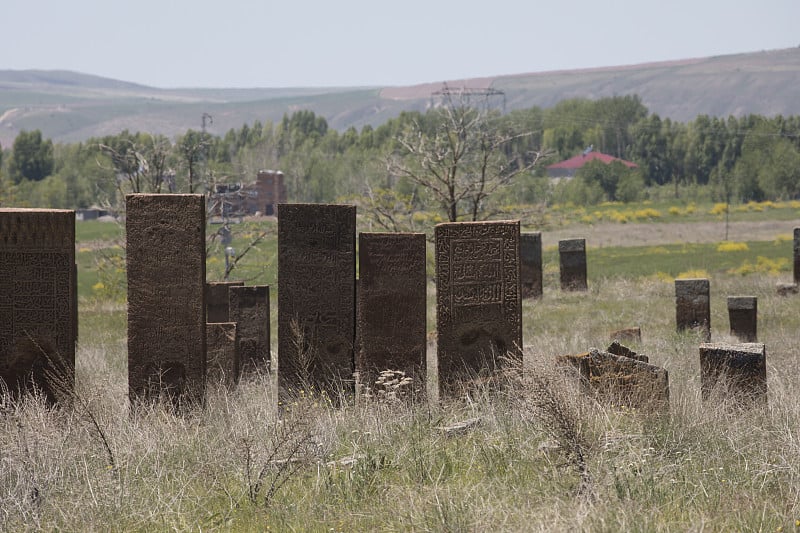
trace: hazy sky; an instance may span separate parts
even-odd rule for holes
[[[0,8],[3,27],[0,37],[0,69],[65,69],[159,87],[260,87],[404,85],[472,77],[627,64],[794,47],[800,45],[800,0],[766,0],[735,2],[728,0],[552,0],[548,2],[533,0],[395,0],[326,0],[5,0]]]

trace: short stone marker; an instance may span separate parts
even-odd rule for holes
[[[237,324],[233,322],[225,322],[223,323],[207,323],[207,370],[206,379],[208,384],[221,383],[230,386],[236,383],[239,375],[239,361],[237,345]]]
[[[767,401],[767,378],[765,344],[761,343],[742,343],[738,344],[716,343],[704,343],[699,346],[701,377],[701,392],[703,400],[709,400],[716,388],[721,388],[720,392],[725,396],[732,398],[741,406],[760,405],[765,405]]]
[[[705,342],[709,342],[711,337],[710,328],[710,284],[707,278],[692,278],[690,279],[675,279],[676,306],[676,321],[677,331],[694,330],[700,331]]]
[[[611,343],[607,349],[607,352],[615,355],[627,357],[642,362],[649,363],[649,357],[643,354],[639,354],[615,340]]]
[[[502,368],[519,364],[521,369],[522,352],[521,305],[519,271],[519,221],[514,221],[443,223],[435,226],[437,314],[437,346],[439,393],[441,397],[459,393],[466,382],[475,378],[492,378]]]
[[[230,321],[237,323],[239,373],[257,370],[270,371],[271,365],[270,332],[270,302],[269,287],[265,285],[259,286],[233,286],[229,288],[230,315]]]
[[[168,398],[178,408],[202,404],[204,400],[206,367],[205,270],[205,199],[203,195],[154,194],[126,195],[127,270],[128,278],[128,349],[129,393],[132,401]]]
[[[730,324],[730,333],[742,342],[757,342],[757,297],[753,296],[728,296],[727,302]]]
[[[77,289],[75,263],[75,212],[66,210],[24,209],[2,208],[0,212],[0,380],[12,395],[28,392],[35,388],[42,392],[50,405],[62,399],[61,393],[71,394],[74,386],[75,344],[77,333]]]
[[[641,327],[634,327],[632,328],[626,328],[618,330],[612,331],[610,335],[610,340],[624,341],[631,342],[641,342]]]
[[[559,241],[560,273],[560,281],[561,289],[565,291],[584,291],[588,289],[587,280],[586,246],[585,239],[569,239]]]
[[[800,227],[795,227],[793,231],[793,276],[795,284],[800,284]]]
[[[520,267],[521,293],[523,298],[538,298],[542,296],[543,292],[542,238],[541,232],[527,232],[520,235]]]
[[[776,286],[776,291],[779,296],[788,296],[794,294],[798,294],[800,290],[797,283],[778,283]]]
[[[354,366],[355,316],[355,234],[356,207],[344,205],[299,204],[278,204],[278,374],[280,387],[284,393],[308,387],[337,395],[342,388],[352,389]]]
[[[229,288],[235,286],[244,286],[244,281],[216,281],[206,283],[206,319],[207,323],[223,323],[229,321]]]
[[[664,368],[636,359],[593,349],[586,353],[559,357],[557,361],[567,361],[580,371],[589,390],[598,400],[616,406],[653,411],[662,411],[669,408],[669,384],[668,373]]]
[[[359,348],[356,354],[356,367],[361,383],[371,388],[382,371],[389,370],[404,372],[406,377],[412,378],[413,394],[424,393],[426,384],[426,238],[424,233],[359,233],[358,330]]]

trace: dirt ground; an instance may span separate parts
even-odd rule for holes
[[[692,223],[632,223],[626,224],[606,223],[542,231],[543,247],[557,246],[559,240],[573,238],[585,238],[588,247],[661,245],[666,244],[719,242],[725,240],[725,222],[696,222]],[[800,227],[800,219],[784,221],[731,222],[728,229],[728,241],[753,241],[772,240],[779,236],[792,236],[794,227]]]

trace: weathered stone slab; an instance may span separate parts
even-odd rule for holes
[[[343,386],[351,387],[354,369],[355,313],[355,229],[356,207],[347,205],[295,204],[278,204],[278,376],[282,390],[312,387],[337,393]]]
[[[244,286],[244,281],[216,281],[206,283],[206,319],[207,323],[223,323],[230,321],[229,312],[229,287]]]
[[[239,372],[250,372],[256,370],[269,371],[271,362],[270,341],[270,303],[269,286],[234,286],[229,288],[230,314],[230,320],[237,324],[238,346],[240,363]]]
[[[521,363],[522,338],[519,269],[519,221],[500,221],[496,222],[441,223],[435,227],[437,302],[437,334],[438,376],[440,396],[456,393],[463,381],[483,376],[490,377],[499,369],[511,363]]]
[[[560,273],[560,281],[561,289],[565,291],[584,291],[588,289],[587,280],[587,272],[586,249],[585,239],[569,239],[559,241]]]
[[[708,400],[716,388],[721,393],[734,399],[743,406],[750,405],[764,405],[767,401],[767,378],[765,345],[761,343],[743,343],[737,344],[715,343],[704,343],[700,345],[701,391],[703,400]]]
[[[520,238],[520,267],[521,293],[523,298],[538,298],[542,296],[543,292],[542,237],[540,232],[531,232],[529,233],[521,233]]]
[[[795,284],[800,284],[800,227],[795,227],[793,231],[793,275]]]
[[[207,373],[206,378],[208,384],[215,383],[223,383],[230,386],[236,383],[239,375],[239,362],[238,349],[237,324],[233,322],[226,322],[222,323],[207,323]]]
[[[611,340],[621,341],[636,342],[641,342],[641,327],[634,327],[632,328],[626,328],[614,331],[611,332],[610,337]]]
[[[570,361],[582,374],[589,390],[598,400],[612,405],[652,411],[661,411],[669,408],[669,384],[668,373],[665,369],[639,360],[593,349],[586,353],[559,357],[559,361]]]
[[[778,283],[776,286],[776,291],[779,296],[788,296],[794,294],[798,294],[800,290],[797,283]]]
[[[383,370],[401,371],[411,378],[414,392],[424,392],[426,381],[426,239],[423,233],[359,233],[358,329],[359,347],[356,356],[356,367],[361,382],[370,388]]]
[[[727,300],[730,324],[731,335],[735,336],[742,342],[757,342],[757,297],[753,296],[729,296]]]
[[[127,270],[128,276],[128,346],[129,392],[132,400],[168,397],[180,408],[189,404],[202,404],[204,397],[206,366],[205,276],[205,199],[202,195],[149,194],[126,195]]]
[[[699,331],[707,343],[711,339],[710,327],[710,284],[708,279],[702,278],[692,278],[690,279],[675,279],[676,307],[676,325],[679,332],[689,329]]]
[[[75,263],[75,211],[34,209],[0,209],[0,379],[13,395],[27,391],[34,387],[43,392],[50,403],[59,401],[59,388],[68,394],[74,386],[75,344],[77,336],[77,289]],[[58,375],[58,384],[47,377],[53,374]]]
[[[621,344],[616,340],[614,340],[607,349],[607,352],[615,355],[622,356],[637,360],[642,362],[649,363],[649,357],[643,354],[640,354]]]

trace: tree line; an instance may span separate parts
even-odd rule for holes
[[[424,205],[426,199],[435,203],[450,218],[476,217],[478,208],[487,215],[494,212],[490,204],[543,202],[557,198],[589,203],[607,200],[635,201],[654,188],[673,190],[676,196],[684,185],[706,186],[712,198],[729,201],[800,198],[800,117],[750,115],[724,118],[702,115],[687,123],[674,122],[649,112],[638,96],[619,96],[594,100],[569,98],[546,110],[538,107],[501,113],[486,102],[439,102],[424,113],[407,111],[379,126],[340,131],[330,128],[324,118],[306,110],[287,114],[278,123],[256,121],[218,136],[192,129],[173,139],[158,134],[125,132],[77,143],[53,143],[37,130],[20,132],[11,146],[0,151],[0,205],[82,209],[93,205],[118,206],[127,192],[207,192],[215,183],[252,182],[258,170],[271,168],[284,171],[290,202],[329,202],[372,194],[376,204],[405,202],[410,212]],[[619,165],[588,164],[573,181],[555,184],[545,178],[545,165],[577,155],[588,147],[638,164],[634,171]],[[455,186],[470,192],[456,198],[432,194],[431,172],[446,171],[452,160],[440,160],[438,171],[424,157],[450,158],[459,149],[468,150],[469,155],[456,162]],[[464,119],[467,130],[443,126],[445,120]],[[464,202],[462,213],[455,210],[454,202]],[[465,112],[463,117],[455,117],[452,111]]]

